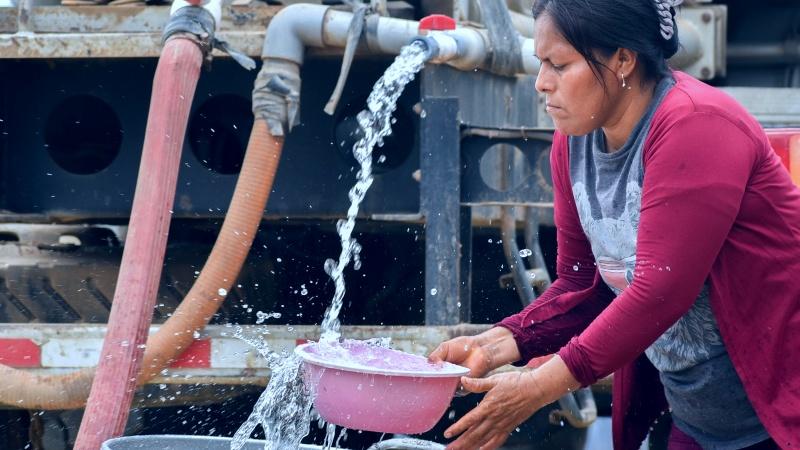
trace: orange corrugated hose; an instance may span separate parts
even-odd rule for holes
[[[245,157],[230,206],[217,240],[206,263],[192,288],[173,315],[148,341],[137,382],[140,386],[159,373],[191,344],[195,331],[201,330],[216,312],[224,299],[219,294],[219,288],[230,290],[248,253],[262,216],[271,189],[283,146],[283,139],[270,136],[265,119],[255,119]],[[88,397],[95,369],[85,369],[62,375],[40,375],[0,365],[0,403],[24,409],[70,409],[83,407]]]

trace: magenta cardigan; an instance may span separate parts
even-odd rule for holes
[[[566,136],[555,134],[551,157],[558,246],[557,265],[558,279],[533,305],[497,324],[512,331],[524,362],[534,357],[557,352],[580,383],[586,386],[614,372],[612,416],[615,450],[637,450],[652,423],[667,407],[656,371],[642,352],[691,307],[706,280],[710,286],[711,305],[725,346],[755,411],[773,439],[782,448],[800,448],[800,190],[793,185],[757,121],[725,93],[676,71],[676,83],[654,115],[643,153],[644,176],[634,282],[617,297],[605,286],[597,271],[589,243],[581,227],[572,194]]]

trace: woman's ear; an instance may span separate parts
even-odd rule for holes
[[[624,73],[626,77],[633,73],[636,68],[638,56],[636,52],[625,48],[619,48],[616,55],[618,62],[619,66],[617,70],[618,73]]]

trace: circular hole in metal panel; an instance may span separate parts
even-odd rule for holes
[[[78,95],[69,98],[58,104],[48,117],[45,126],[45,141],[48,153],[58,166],[71,173],[84,175],[100,172],[111,164],[119,153],[123,133],[119,119],[113,109],[105,101],[90,95]]]
[[[189,123],[189,137],[191,150],[196,158],[206,167],[220,174],[237,174],[241,168],[247,144],[253,123],[253,117],[249,100],[234,94],[223,94],[212,97],[203,103],[195,112]]]
[[[486,150],[480,159],[479,170],[481,178],[488,187],[500,192],[506,192],[515,189],[523,184],[532,174],[532,169],[530,163],[521,149],[516,146],[505,143],[499,143],[493,145]]]

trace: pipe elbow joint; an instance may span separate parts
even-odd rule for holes
[[[329,7],[323,5],[296,3],[288,6],[280,10],[272,19],[267,27],[262,52],[262,59],[280,59],[290,61],[299,65],[303,64],[305,46],[320,47],[324,46],[323,33],[325,18]]]

